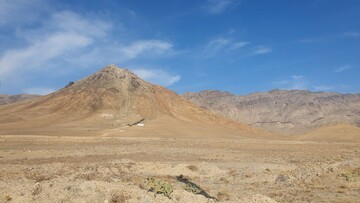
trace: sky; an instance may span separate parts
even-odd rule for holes
[[[190,0],[75,0],[0,0],[0,94],[47,94],[63,87],[70,81],[76,81],[89,75],[110,64],[129,69],[145,80],[164,86],[178,93],[193,92],[204,90],[220,90],[240,94],[269,91],[273,89],[297,89],[315,91],[328,91],[346,93],[360,93],[360,0],[354,0]]]

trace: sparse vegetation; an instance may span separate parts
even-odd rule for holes
[[[110,202],[113,203],[123,203],[127,200],[130,199],[130,196],[127,195],[122,192],[118,191],[117,192],[113,192],[111,195],[111,197]]]
[[[230,200],[231,195],[229,193],[227,190],[222,190],[218,192],[217,195],[217,199],[221,201],[226,201]]]
[[[228,172],[228,174],[229,176],[236,177],[238,174],[236,170],[232,169]]]
[[[4,195],[4,201],[7,202],[12,200],[12,198],[9,194],[5,194],[7,195]]]
[[[341,177],[345,178],[346,181],[350,182],[354,181],[360,177],[360,168],[357,168],[353,169],[348,171],[350,172],[346,172],[339,175]]]
[[[184,187],[185,190],[192,193],[196,194],[200,194],[203,190],[201,189],[196,185],[191,183],[187,183]]]
[[[224,177],[221,177],[219,180],[224,183],[227,184],[231,183],[230,182],[229,180]]]
[[[162,194],[170,199],[171,199],[171,196],[170,196],[173,191],[173,185],[172,187],[171,183],[161,180],[153,178],[149,178],[148,181],[147,185],[149,186],[149,191],[155,192],[155,197],[157,193],[158,194]]]
[[[188,169],[192,171],[198,171],[198,167],[194,165],[190,165],[186,167],[188,168]]]

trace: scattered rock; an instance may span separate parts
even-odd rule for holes
[[[42,190],[42,188],[39,182],[35,183],[33,190],[32,189],[31,193],[33,196],[39,195]]]
[[[289,178],[288,176],[284,175],[280,175],[276,178],[275,182],[278,183],[280,183],[287,182]]]

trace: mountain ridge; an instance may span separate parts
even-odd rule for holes
[[[3,105],[10,104],[27,100],[36,98],[37,97],[38,97],[42,95],[32,94],[17,94],[13,95],[5,94],[0,94],[0,106]]]
[[[208,90],[195,93],[184,93],[183,97],[196,104],[214,112],[232,119],[246,124],[256,126],[271,131],[286,134],[300,134],[319,127],[332,124],[345,123],[360,126],[360,94],[344,94],[333,92],[313,92],[306,90],[280,90],[276,89],[268,92],[260,92],[247,95],[237,95],[225,92],[214,90]]]

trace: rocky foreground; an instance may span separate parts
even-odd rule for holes
[[[120,137],[96,137],[26,136],[0,136],[0,202],[193,202],[298,202],[357,202],[360,198],[360,154],[359,145],[347,143],[325,143],[294,141],[270,141],[235,139],[188,139],[166,138]]]

